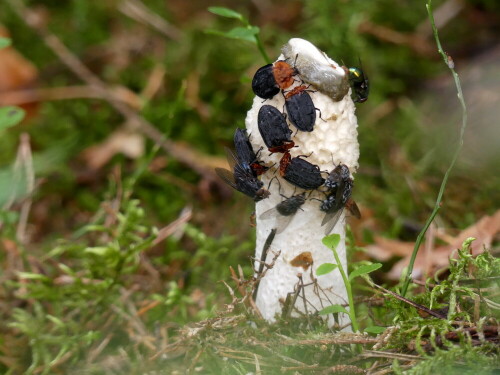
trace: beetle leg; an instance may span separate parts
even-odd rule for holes
[[[315,108],[315,110],[319,111],[319,115],[320,119],[324,122],[325,122],[327,121],[323,119],[322,116],[321,110],[319,108]]]
[[[271,185],[274,179],[275,180],[276,178],[277,183],[278,181],[279,187],[279,192],[281,189],[281,185],[277,177],[278,176],[274,176],[270,181],[268,185],[268,190],[269,190]]]

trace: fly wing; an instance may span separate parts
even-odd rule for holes
[[[263,213],[259,216],[259,219],[263,220],[267,220],[272,218],[280,216],[280,215],[277,209],[277,206],[273,207],[274,208],[269,209]]]
[[[237,157],[232,150],[226,147],[225,148],[226,155],[230,168],[230,170],[233,171],[236,165],[239,164],[238,158]]]
[[[251,179],[256,177],[249,164],[243,163],[240,162],[237,156],[233,151],[226,147],[225,149],[228,162],[232,171],[235,173],[236,179],[241,178],[245,179],[247,178]]]
[[[290,215],[286,216],[280,214],[277,208],[277,206],[274,207],[270,209],[269,209],[263,213],[259,216],[259,219],[264,220],[266,220],[274,218],[276,219],[276,232],[277,234],[282,232],[289,224],[292,219],[293,219],[294,215]]]
[[[215,170],[218,176],[225,182],[232,187],[237,190],[239,190],[237,186],[234,178],[234,174],[227,170],[222,168],[215,168]]]
[[[338,221],[341,216],[343,209],[339,209],[339,210],[332,212],[327,213],[324,218],[322,222],[322,226],[326,225],[325,230],[325,235],[328,235],[334,228]]]
[[[346,206],[347,208],[352,215],[358,219],[361,219],[361,214],[359,208],[354,200],[351,199],[350,198],[346,204]]]
[[[277,224],[276,229],[276,233],[278,234],[282,232],[288,226],[292,219],[293,219],[294,215],[284,216],[280,215],[276,223]]]

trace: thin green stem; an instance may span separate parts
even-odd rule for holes
[[[270,65],[271,61],[265,50],[263,45],[258,34],[255,36],[256,43],[259,50],[266,63]]]
[[[430,225],[441,207],[442,199],[449,176],[458,158],[460,152],[464,143],[463,139],[467,123],[467,110],[462,91],[460,80],[458,75],[454,69],[454,65],[452,60],[443,50],[438,34],[438,31],[434,19],[431,6],[432,0],[429,0],[426,6],[436,42],[438,50],[444,61],[451,71],[453,76],[457,91],[457,95],[462,108],[462,122],[457,149],[454,153],[452,160],[444,176],[434,208],[424,227],[417,237],[413,251],[405,276],[401,294],[404,297],[411,281],[411,276],[417,254],[421,244]]]
[[[351,321],[352,327],[354,332],[359,332],[359,328],[356,317],[354,300],[353,297],[351,284],[343,268],[342,264],[335,248],[333,248],[333,253],[345,285],[348,297],[349,309],[349,316]]]

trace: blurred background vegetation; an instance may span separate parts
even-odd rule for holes
[[[37,27],[27,26],[32,18],[16,13],[15,0],[0,3],[0,21],[13,46],[0,51],[0,104],[19,105],[28,113],[22,124],[0,132],[0,282],[0,372],[52,373],[84,361],[87,373],[100,373],[108,355],[120,356],[120,348],[130,346],[139,363],[146,349],[153,351],[177,326],[211,316],[231,299],[220,280],[229,280],[229,266],[241,265],[249,276],[255,235],[249,220],[254,204],[241,195],[234,194],[213,178],[213,168],[224,164],[223,147],[231,145],[234,129],[242,126],[253,99],[250,83],[254,72],[265,63],[255,44],[208,34],[206,29],[229,30],[238,22],[208,13],[207,6],[230,6],[260,28],[260,37],[271,60],[278,56],[282,45],[292,36],[310,40],[335,60],[353,67],[360,59],[371,84],[370,100],[357,107],[361,155],[354,196],[365,218],[352,226],[352,244],[361,247],[373,244],[375,235],[402,241],[413,241],[430,213],[442,178],[456,145],[461,115],[452,78],[436,51],[424,3],[410,0],[264,1],[217,2],[166,0],[26,1]],[[436,225],[452,236],[500,208],[499,146],[500,2],[493,0],[447,0],[434,2],[441,40],[462,79],[464,95],[470,111],[463,152],[452,175]],[[106,84],[106,94],[76,76],[35,30],[49,29],[85,65]],[[163,135],[173,153],[166,152],[140,125],[134,126],[111,104],[114,99],[141,115]],[[403,255],[394,253],[383,270],[387,271]],[[165,228],[164,241],[155,241],[157,228]],[[141,323],[131,322],[131,311],[136,311]],[[390,282],[381,271],[377,281]],[[133,331],[144,333],[139,340]]]

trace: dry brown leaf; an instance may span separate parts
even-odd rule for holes
[[[369,255],[378,260],[382,261],[386,261],[394,256],[398,256],[405,257],[413,251],[414,243],[412,242],[405,242],[397,240],[386,238],[379,236],[374,236],[375,244],[366,246]]]
[[[31,62],[26,59],[12,47],[8,47],[6,48],[0,49],[0,91],[4,91],[26,87],[34,82],[37,76],[37,69]],[[9,33],[4,27],[0,26],[0,36],[5,37],[9,37]]]
[[[37,78],[38,74],[37,68],[12,47],[8,47],[6,48],[0,49],[0,92],[29,88],[33,87]],[[0,36],[5,37],[10,37],[7,29],[0,25]],[[29,114],[37,108],[33,105],[27,105],[22,107],[29,112]],[[0,101],[0,105],[5,104]]]
[[[81,155],[89,167],[94,170],[100,169],[102,167],[114,156],[119,153],[121,153],[132,159],[136,159],[144,154],[144,139],[142,135],[137,133],[131,132],[122,128],[117,130],[110,135],[106,140],[99,144],[90,147],[84,150]]]
[[[447,267],[449,263],[449,257],[453,256],[456,249],[461,248],[462,244],[467,238],[472,237],[476,238],[471,247],[473,255],[481,253],[483,249],[491,247],[493,240],[500,232],[500,209],[493,216],[485,216],[473,225],[465,229],[456,236],[445,235],[441,235],[440,238],[448,239],[448,244],[436,247],[431,250],[430,258],[431,264],[426,264],[425,254],[422,245],[415,261],[413,272],[413,277],[418,278],[422,276],[425,269],[435,270],[441,268]],[[394,266],[387,276],[392,279],[399,279],[403,269],[408,266],[409,262],[414,246],[414,242],[406,242],[375,236],[375,244],[367,246],[367,250],[369,255],[378,260],[384,261],[394,256],[402,256],[403,258],[398,262]]]

